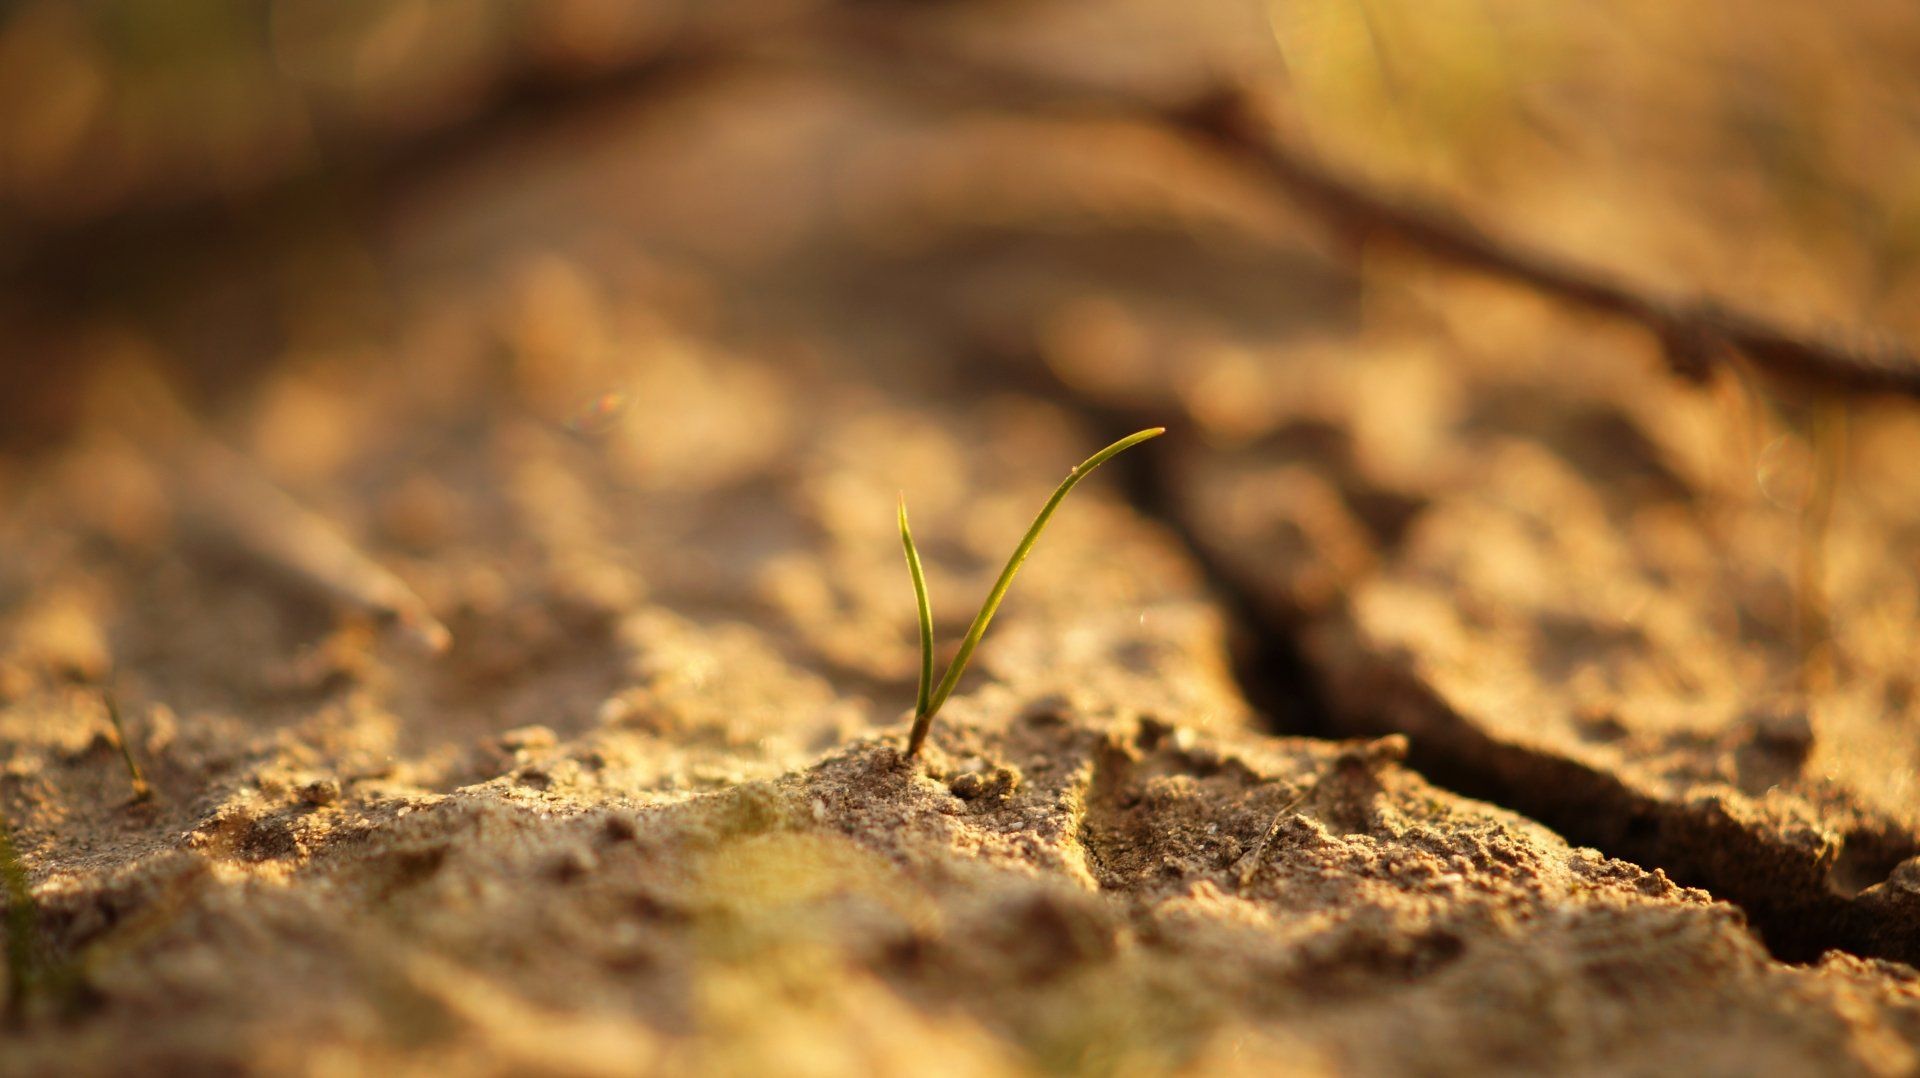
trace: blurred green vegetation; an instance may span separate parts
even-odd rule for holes
[[[1920,7],[1886,0],[1857,0],[1814,6],[1714,0],[1690,5],[1637,0],[1605,5],[1539,5],[1510,0],[1270,0],[1271,21],[1286,69],[1284,92],[1299,124],[1327,152],[1384,180],[1420,185],[1520,236],[1619,267],[1676,291],[1706,290],[1809,323],[1878,324],[1913,332],[1920,232]]]
[[[1421,186],[1516,233],[1676,289],[1723,293],[1801,321],[1920,329],[1915,279],[1920,266],[1920,7],[1900,0],[1851,0],[1816,6],[1713,0],[1688,5],[1642,0],[1603,5],[1541,5],[1518,0],[1210,0],[1189,19],[1200,55],[1218,38],[1266,25],[1277,48],[1248,50],[1245,40],[1217,42],[1218,65],[1277,87],[1302,127],[1330,156],[1384,179]],[[516,79],[583,79],[675,50],[698,32],[811,9],[808,0],[738,0],[711,6],[680,0],[32,0],[18,0],[0,8],[0,236],[182,201],[230,197],[481,114]],[[1082,70],[1125,35],[1078,42],[1033,12],[1075,8],[1082,0],[1032,0],[1009,5],[939,5],[976,23],[1004,22],[1008,49]],[[1153,25],[1130,47],[1178,52],[1164,31],[1186,23],[1121,2],[1101,17]],[[906,7],[854,7],[889,17],[922,15]],[[1246,15],[1231,32],[1223,9]]]
[[[21,0],[0,10],[0,211],[31,220],[84,219],[142,205],[233,192],[316,165],[325,154],[405,136],[467,115],[505,81],[535,73],[561,80],[647,57],[675,34],[687,16],[670,0],[197,0]]]

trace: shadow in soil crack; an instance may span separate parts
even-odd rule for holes
[[[1573,843],[1648,869],[1658,868],[1679,884],[1702,889],[1739,908],[1766,947],[1782,961],[1810,963],[1831,949],[1914,964],[1920,961],[1920,886],[1911,886],[1893,868],[1919,851],[1896,835],[1847,834],[1837,867],[1817,850],[1794,850],[1720,809],[1659,801],[1629,788],[1620,778],[1555,755],[1499,742],[1414,684],[1381,687],[1392,671],[1348,672],[1347,679],[1371,679],[1370,699],[1392,698],[1395,705],[1355,714],[1338,705],[1331,672],[1316,668],[1301,638],[1306,626],[1254,598],[1259,590],[1216,557],[1180,506],[1173,465],[1150,453],[1121,461],[1125,492],[1136,509],[1171,532],[1201,568],[1230,623],[1235,681],[1275,734],[1336,738],[1404,734],[1411,740],[1407,764],[1436,786],[1537,819]],[[1102,436],[1139,428],[1151,418],[1087,401],[1056,383],[1047,394],[1092,421]],[[1834,885],[1842,869],[1858,877],[1853,888]]]

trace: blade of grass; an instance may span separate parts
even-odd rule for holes
[[[1054,513],[1070,491],[1097,467],[1129,448],[1164,433],[1165,429],[1157,427],[1134,433],[1102,449],[1073,469],[1048,500],[1014,551],[969,628],[954,658],[949,664],[926,706],[917,712],[907,750],[907,757],[916,756],[935,716],[956,687],[982,637],[1004,598],[1016,574]]]
[[[128,771],[135,801],[147,801],[153,796],[152,788],[145,778],[131,752],[115,695],[110,691],[105,691],[103,696],[108,718],[114,732],[115,739]]]
[[[7,957],[7,986],[6,1015],[13,1021],[23,1016],[28,994],[33,980],[35,931],[38,919],[24,866],[13,843],[11,833],[4,818],[0,818],[0,889],[5,901],[5,930]]]
[[[921,661],[916,703],[916,741],[919,736],[919,721],[922,716],[927,716],[933,679],[934,649],[932,614],[922,565],[910,532],[904,493],[900,499],[898,519],[900,533],[915,592],[919,625]]]

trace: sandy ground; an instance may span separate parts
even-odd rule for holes
[[[1920,852],[1914,686],[1919,420],[1890,404],[1853,410],[1814,631],[1797,563],[1818,463],[1737,385],[1676,385],[1644,340],[1483,284],[1422,274],[1383,290],[1235,174],[1154,130],[927,110],[806,62],[703,73],[667,90],[608,94],[458,155],[337,219],[138,256],[134,297],[101,307],[18,301],[0,310],[13,353],[46,355],[35,393],[60,436],[0,457],[0,801],[32,882],[37,988],[4,1036],[0,1073],[156,1073],[1914,1073],[1920,1061]],[[1047,533],[921,759],[900,755],[918,660],[893,505],[908,496],[942,638],[950,648],[1032,513],[1073,462],[1130,428],[1173,428],[1086,482]],[[111,691],[153,797],[137,800],[104,704]]]

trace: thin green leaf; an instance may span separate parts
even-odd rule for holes
[[[1014,577],[1052,516],[1069,492],[1094,469],[1129,448],[1164,433],[1165,428],[1152,428],[1132,434],[1104,448],[1073,469],[1048,500],[1014,551],[972,623],[954,658],[949,664],[931,697],[917,713],[907,749],[908,757],[916,755],[924,740],[933,718],[956,687],[982,637],[1004,598]],[[929,612],[922,593],[923,617]],[[930,621],[925,631],[930,641]]]
[[[27,995],[33,985],[35,961],[35,933],[38,917],[30,889],[27,874],[14,845],[5,820],[0,818],[0,897],[5,903],[5,940],[7,955],[6,1008],[9,1019],[18,1020],[24,1013]]]
[[[922,565],[910,532],[905,500],[902,494],[899,506],[898,520],[900,533],[915,592],[919,625],[921,660],[915,715],[916,719],[915,732],[916,740],[925,735],[921,728],[930,720],[929,703],[933,680],[934,648],[932,614]]]
[[[153,796],[152,788],[145,778],[131,752],[115,695],[110,690],[102,694],[109,721],[114,732],[115,740],[129,775],[130,784],[136,801],[146,801]]]

